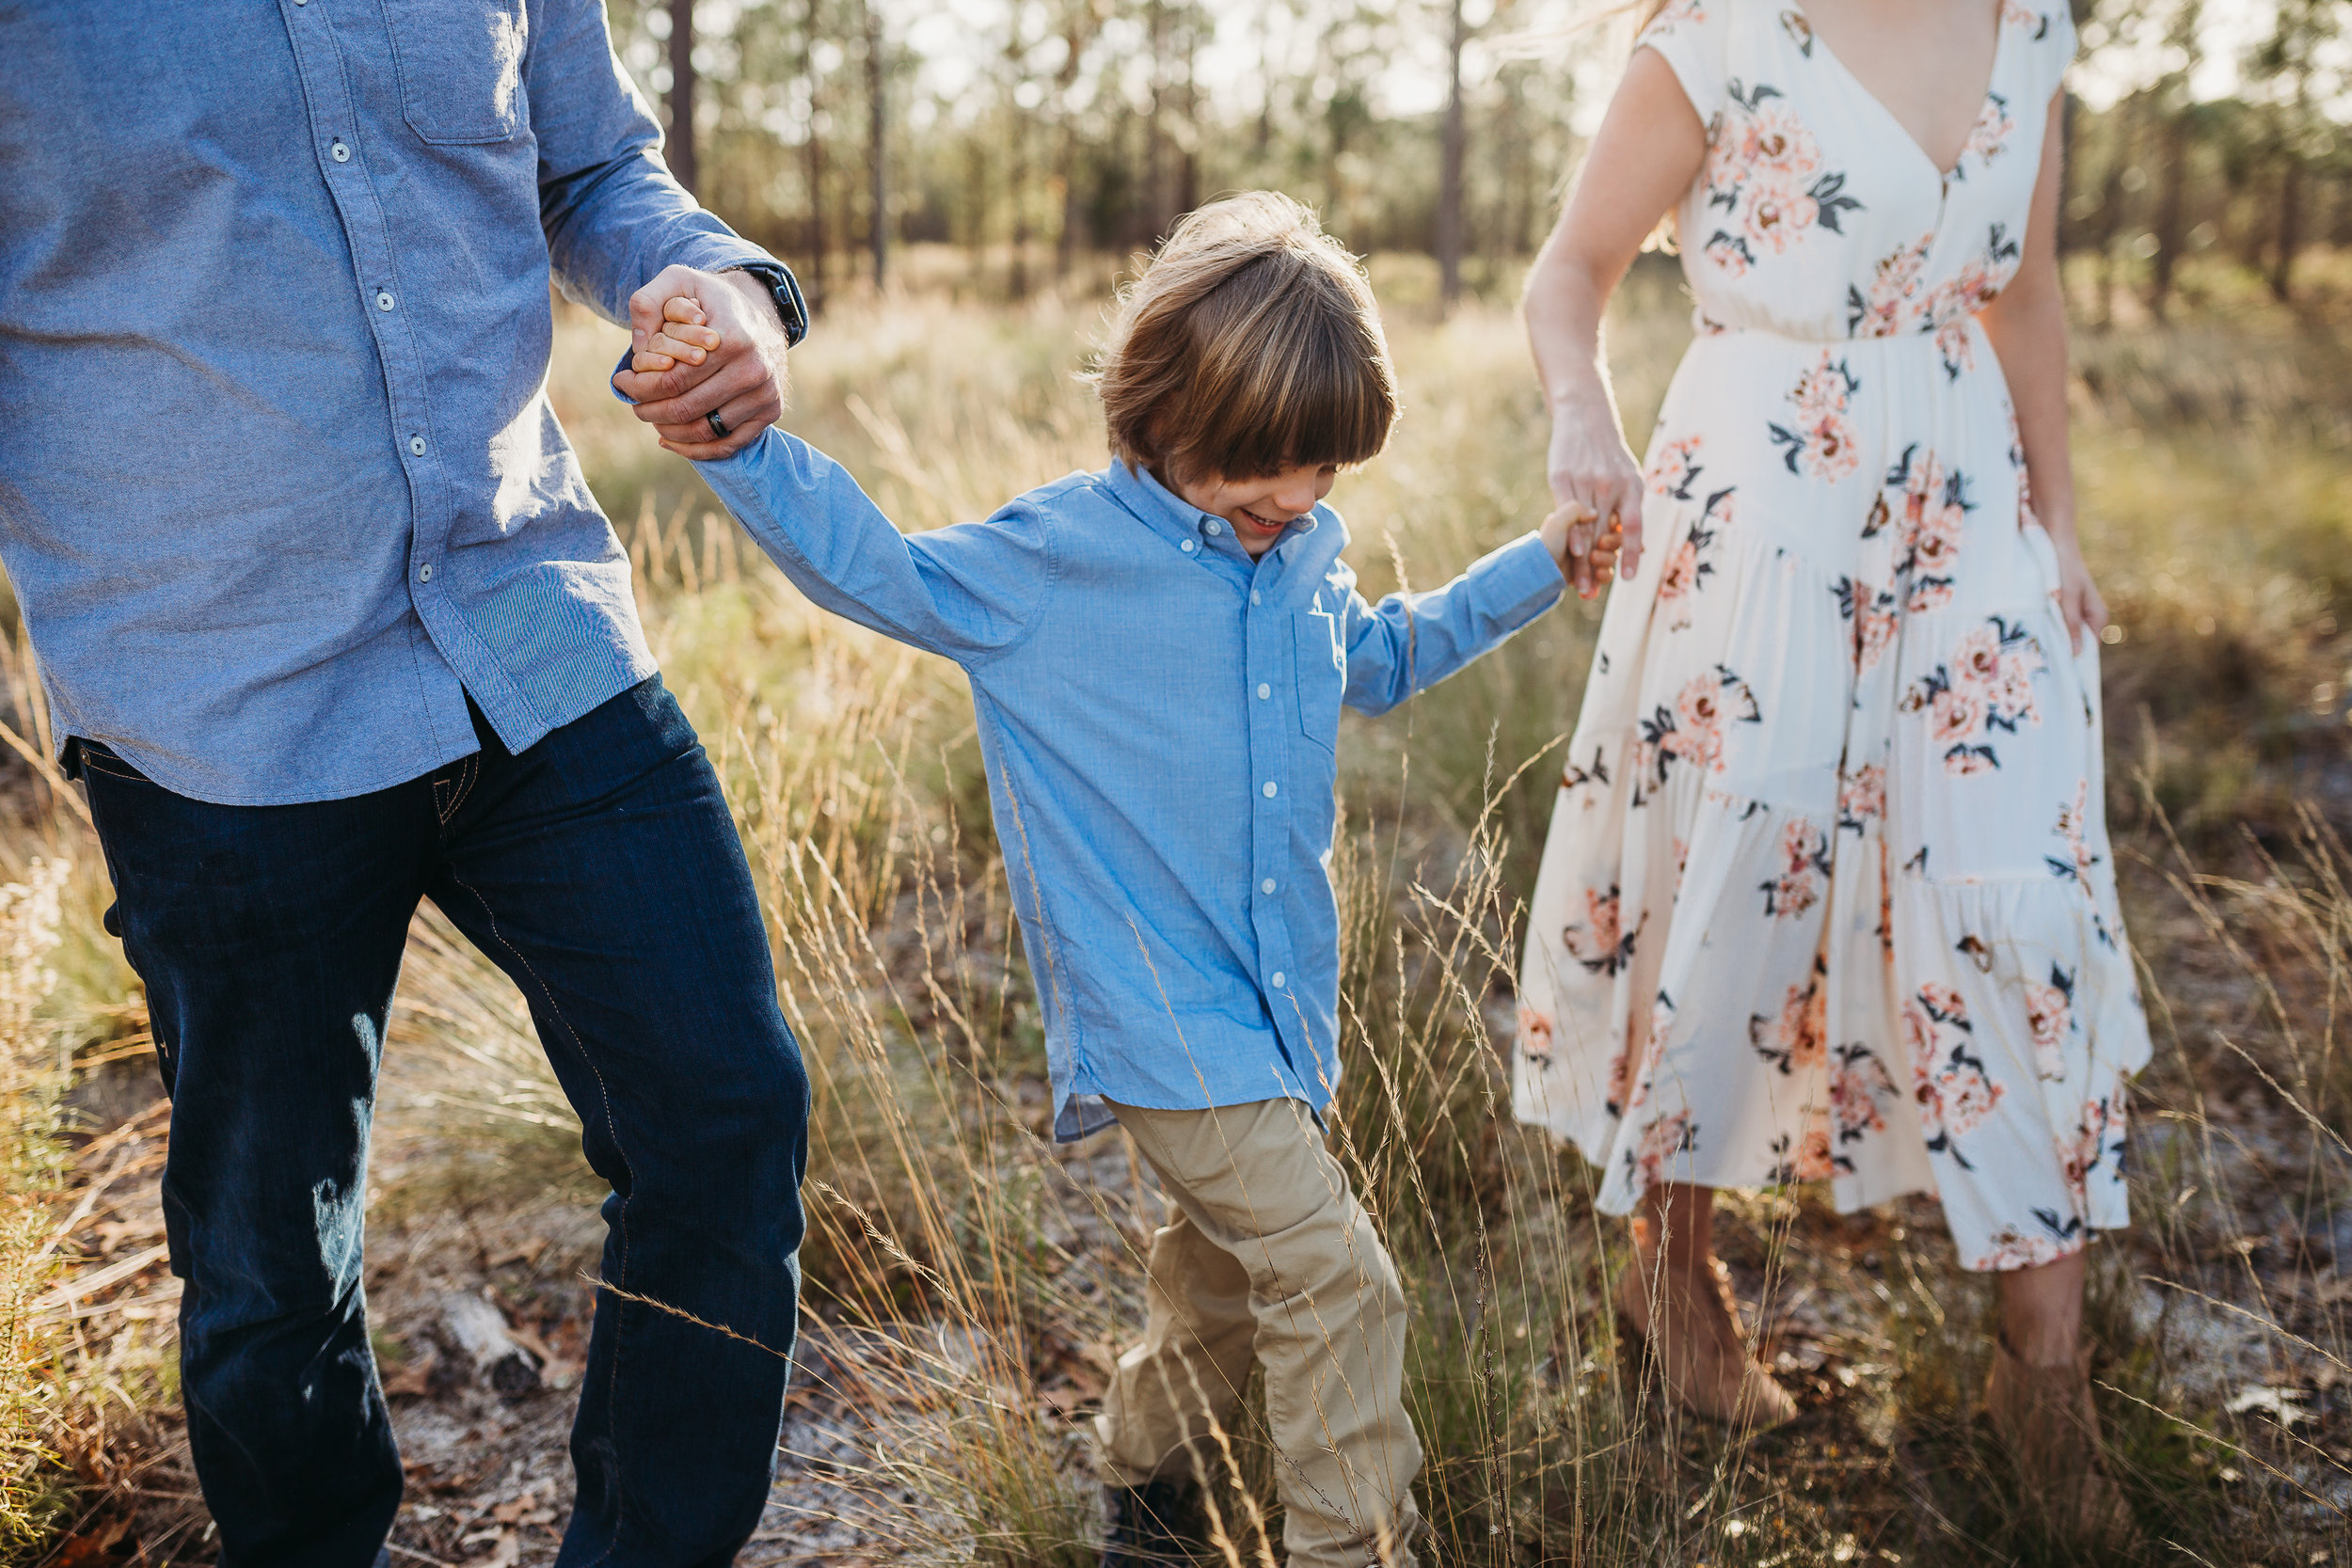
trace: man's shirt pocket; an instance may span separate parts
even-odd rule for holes
[[[512,139],[525,125],[522,65],[529,24],[521,0],[384,0],[384,10],[397,62],[405,118],[421,141],[436,145],[489,144]]]

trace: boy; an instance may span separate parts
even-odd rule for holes
[[[1260,192],[1216,203],[1184,220],[1125,299],[1097,377],[1116,462],[1021,496],[986,521],[902,537],[831,460],[777,431],[703,475],[790,578],[825,609],[962,664],[970,677],[1000,839],[1044,1014],[1058,1139],[1074,1140],[1117,1121],[1133,1135],[1175,1212],[1151,1244],[1147,1334],[1122,1356],[1098,1426],[1114,1516],[1106,1564],[1180,1561],[1170,1524],[1199,1440],[1230,1416],[1254,1359],[1263,1365],[1293,1568],[1411,1562],[1420,1448],[1402,1404],[1405,1304],[1392,1265],[1326,1143],[1322,1120],[1336,1084],[1338,919],[1328,876],[1340,706],[1380,713],[1491,649],[1558,599],[1570,563],[1567,515],[1489,555],[1444,589],[1369,604],[1354,591],[1340,518],[1321,503],[1339,469],[1380,451],[1396,411],[1392,376],[1372,292],[1356,263],[1290,198]],[[637,368],[697,361],[717,341],[682,299]],[[1577,541],[1580,585],[1606,577],[1607,546],[1587,554]]]

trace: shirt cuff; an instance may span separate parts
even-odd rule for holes
[[[1547,611],[1563,596],[1567,584],[1553,555],[1538,532],[1533,531],[1493,551],[1474,563],[1468,573],[1480,599],[1496,618],[1515,630]]]

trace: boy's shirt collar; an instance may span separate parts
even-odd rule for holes
[[[1131,468],[1124,459],[1115,458],[1107,472],[1107,486],[1128,510],[1154,531],[1175,543],[1182,553],[1199,558],[1206,550],[1232,555],[1248,567],[1279,560],[1284,565],[1307,564],[1297,557],[1312,553],[1326,564],[1345,546],[1345,531],[1338,526],[1337,516],[1320,503],[1308,515],[1293,522],[1259,562],[1251,561],[1223,519],[1199,510],[1168,489],[1140,465]]]

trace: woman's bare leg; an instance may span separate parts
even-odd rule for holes
[[[2000,1336],[2011,1354],[2028,1365],[2036,1367],[2072,1366],[2080,1348],[2087,1253],[2078,1251],[2055,1262],[2000,1273],[1995,1281],[2000,1311]]]
[[[1988,1413],[2016,1470],[2022,1500],[2053,1534],[2073,1541],[2120,1550],[2138,1539],[2128,1503],[2107,1471],[2081,1335],[2086,1255],[2080,1251],[2052,1263],[2005,1272],[1995,1276],[2001,1323],[1987,1395]]]
[[[1701,1414],[1755,1431],[1778,1425],[1797,1413],[1792,1400],[1749,1353],[1740,1328],[1725,1276],[1712,1255],[1713,1190],[1690,1184],[1663,1184],[1646,1194],[1632,1219],[1636,1258],[1619,1285],[1618,1306],[1650,1348],[1670,1388],[1682,1402]]]

